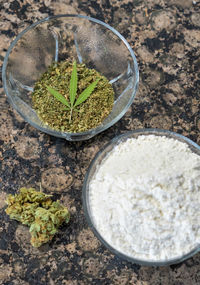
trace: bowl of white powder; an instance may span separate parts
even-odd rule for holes
[[[132,262],[144,265],[167,265],[180,262],[192,256],[200,250],[200,147],[188,138],[178,134],[164,130],[154,129],[144,129],[130,132],[122,135],[114,139],[101,150],[97,154],[90,166],[83,185],[83,206],[88,223],[99,240],[112,252],[122,258]]]

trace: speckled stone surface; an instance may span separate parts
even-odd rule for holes
[[[83,212],[81,197],[83,178],[92,159],[99,149],[112,139],[116,135],[139,128],[153,127],[167,129],[183,134],[200,144],[200,114],[199,110],[200,88],[200,1],[180,0],[150,0],[146,1],[138,0],[95,0],[89,1],[71,0],[34,0],[1,0],[0,5],[0,60],[2,64],[6,51],[14,37],[23,29],[32,23],[49,15],[64,13],[78,13],[91,16],[102,20],[117,29],[128,41],[135,52],[139,64],[140,76],[140,83],[134,104],[119,122],[103,133],[85,142],[74,143],[49,136],[38,131],[25,122],[12,108],[7,102],[5,94],[1,84],[0,107],[0,215],[0,284],[11,285],[30,285],[57,284],[74,285],[78,284],[161,285],[200,285],[200,254],[196,254],[193,258],[179,264],[165,267],[146,267],[137,265],[121,260],[107,251],[94,236],[87,224]],[[27,228],[12,220],[5,214],[5,205],[4,200],[7,193],[14,193],[22,186],[31,186],[39,189],[40,183],[46,193],[51,193],[70,209],[71,215],[71,224],[62,227],[51,243],[45,245],[38,249],[33,248],[29,242],[29,233]]]

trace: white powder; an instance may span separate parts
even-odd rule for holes
[[[95,225],[97,229],[104,239],[113,247],[125,254],[140,259],[158,261],[179,257],[187,253],[200,244],[200,156],[192,152],[187,144],[174,139],[163,136],[150,135],[146,136],[140,135],[137,139],[129,139],[116,146],[103,161],[94,175],[89,187],[90,192],[89,201]]]

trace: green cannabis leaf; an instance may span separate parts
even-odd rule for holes
[[[85,101],[91,94],[95,88],[99,80],[100,79],[98,79],[92,83],[81,93],[77,99],[78,100],[75,100],[77,93],[77,89],[78,79],[76,62],[75,60],[73,63],[73,68],[70,80],[69,91],[69,96],[70,102],[67,101],[66,98],[57,91],[49,86],[47,86],[48,91],[59,101],[67,107],[63,110],[70,110],[70,122],[72,118],[73,109],[74,111],[75,109],[75,107],[79,105]]]
[[[66,100],[64,96],[62,96],[59,92],[52,88],[48,86],[47,87],[48,91],[58,100],[62,103],[69,109],[70,109],[70,105],[67,100]]]
[[[73,106],[75,99],[77,91],[77,85],[78,79],[77,72],[76,61],[74,61],[73,66],[73,68],[71,76],[69,89],[70,99],[71,106]]]

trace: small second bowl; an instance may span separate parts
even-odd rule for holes
[[[22,31],[11,44],[4,59],[2,76],[4,88],[9,101],[12,105],[25,120],[33,126],[43,132],[72,141],[76,141],[88,139],[105,130],[117,122],[125,113],[134,100],[139,80],[139,75],[137,62],[134,54],[129,44],[120,33],[108,25],[96,19],[80,15],[56,15],[41,20]],[[115,92],[115,99],[112,111],[108,117],[96,128],[80,133],[70,133],[55,130],[45,125],[40,119],[32,106],[31,94],[35,83],[53,61],[69,60],[73,61],[75,58],[78,63],[85,63],[88,68],[93,68],[105,76],[109,80],[113,87]]]

